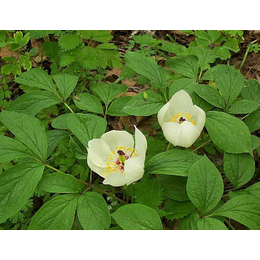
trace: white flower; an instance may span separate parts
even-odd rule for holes
[[[194,105],[191,98],[187,92],[183,90],[180,90],[172,96],[169,102],[168,102],[162,107],[158,113],[158,119],[159,123],[162,128],[166,140],[176,146],[189,147],[194,143],[199,136],[204,126],[206,118],[205,112],[200,108],[198,106]]]
[[[94,139],[88,142],[88,154],[87,161],[90,169],[104,178],[103,184],[109,184],[116,187],[119,186],[128,185],[142,178],[144,171],[145,156],[147,148],[147,142],[145,137],[140,130],[135,127],[135,149],[134,146],[134,141],[132,135],[125,131],[112,130],[102,135],[101,139]]]

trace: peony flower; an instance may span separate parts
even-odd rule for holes
[[[198,106],[194,105],[191,98],[187,92],[183,90],[180,90],[172,96],[169,102],[168,102],[162,107],[158,113],[158,119],[159,123],[162,128],[166,140],[176,146],[189,147],[194,143],[199,136],[204,126],[206,118],[205,112],[200,108]]]
[[[116,187],[119,186],[128,185],[142,178],[144,171],[145,156],[147,148],[147,142],[145,137],[140,130],[135,127],[135,147],[134,144],[134,140],[131,134],[125,131],[112,130],[102,135],[101,139],[94,139],[88,142],[88,153],[87,162],[91,170],[95,172],[104,178],[103,184],[109,184]]]

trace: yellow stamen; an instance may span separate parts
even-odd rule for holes
[[[172,115],[172,116],[169,120],[169,122],[176,122],[180,124],[184,122],[185,121],[187,121],[193,124],[194,125],[196,125],[196,123],[194,119],[192,118],[192,114],[191,116],[188,112],[182,113],[178,112],[176,115]]]

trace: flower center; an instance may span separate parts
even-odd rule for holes
[[[196,125],[196,123],[192,117],[192,115],[191,115],[187,112],[185,113],[177,113],[177,114],[172,116],[169,121],[170,122],[175,122],[181,124],[186,121],[187,121],[193,124],[194,125]]]
[[[138,156],[138,151],[133,148],[126,148],[126,146],[119,146],[115,148],[117,149],[112,150],[112,152],[110,153],[106,162],[107,166],[108,172],[112,172],[120,170],[121,173],[124,173],[124,169],[125,161],[132,157],[134,157]]]

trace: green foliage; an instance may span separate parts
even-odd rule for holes
[[[228,230],[227,228],[220,220],[212,218],[203,218],[205,219],[200,219],[197,224],[198,225],[198,229],[201,230]]]
[[[106,202],[101,195],[95,192],[87,192],[80,196],[79,200],[78,201],[77,211],[79,220],[82,226],[85,230],[101,230],[108,229],[110,225],[111,221],[111,219],[109,211]]]
[[[127,205],[120,207],[117,211],[112,214],[112,216],[115,220],[119,226],[125,230],[158,230],[162,229],[162,226],[160,218],[156,211],[149,207],[144,205],[138,204],[130,204],[132,205]]]
[[[200,210],[202,214],[206,214],[216,206],[220,201],[223,194],[224,188],[222,179],[221,175],[217,169],[211,161],[205,156],[199,160],[192,165],[189,171],[188,179],[187,184],[187,192],[188,196],[195,206]]]

